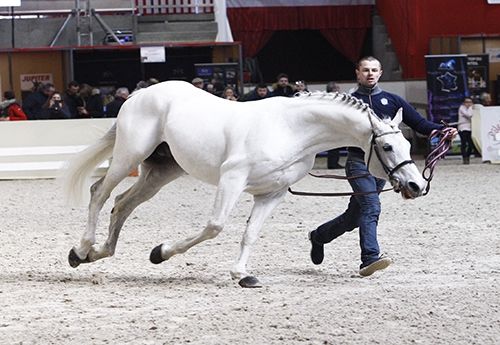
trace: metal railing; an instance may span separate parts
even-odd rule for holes
[[[214,0],[135,0],[135,5],[137,9],[137,14],[142,15],[172,14],[189,14],[210,13],[214,13]]]

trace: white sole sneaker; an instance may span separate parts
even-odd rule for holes
[[[387,257],[383,257],[378,260],[367,266],[362,268],[358,271],[361,276],[369,276],[376,272],[376,271],[385,269],[386,268],[392,263],[391,259]]]

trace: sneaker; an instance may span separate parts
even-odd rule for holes
[[[380,257],[378,260],[372,263],[367,266],[363,267],[359,270],[359,274],[362,276],[369,276],[376,272],[376,271],[385,269],[386,268],[392,263],[392,260],[388,257]]]
[[[323,244],[319,244],[315,241],[313,237],[316,230],[314,230],[309,232],[308,237],[311,243],[312,247],[310,252],[310,256],[313,263],[317,265],[321,264],[324,258],[324,248]]]

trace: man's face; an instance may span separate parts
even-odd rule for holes
[[[53,87],[51,87],[49,88],[45,90],[44,89],[44,93],[48,96],[50,96],[55,90],[55,88]]]
[[[198,88],[203,89],[204,85],[204,82],[196,82],[198,83],[194,83],[194,86]]]
[[[305,84],[301,82],[297,82],[296,85],[297,91],[304,91],[306,89],[306,85]]]
[[[69,86],[68,90],[70,94],[75,95],[78,93],[79,89],[79,87],[77,86]]]
[[[258,94],[261,98],[266,96],[268,91],[268,89],[266,88],[257,88],[257,92]]]
[[[372,88],[376,86],[382,74],[382,71],[380,67],[380,62],[376,60],[373,61],[363,60],[360,65],[356,71],[357,77],[360,84],[368,88]]]
[[[278,85],[282,87],[286,87],[288,84],[288,78],[284,77],[280,78],[278,81]]]

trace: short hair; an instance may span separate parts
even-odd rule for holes
[[[115,93],[115,96],[120,97],[125,97],[125,98],[129,96],[129,92],[128,88],[124,87],[121,87],[117,89]]]
[[[479,97],[481,101],[482,102],[483,102],[489,98],[490,96],[490,94],[486,92],[482,92]]]
[[[46,91],[50,89],[51,88],[55,88],[55,85],[51,83],[44,83],[41,88],[42,91]]]
[[[257,86],[257,88],[266,88],[267,90],[267,84],[263,83],[259,83]]]
[[[4,92],[4,98],[8,100],[16,99],[15,98],[15,93],[12,91],[8,91]]]
[[[278,82],[281,78],[285,78],[289,79],[287,74],[283,73],[279,73],[281,74],[278,74],[277,78]]]
[[[333,92],[334,89],[339,89],[340,87],[338,83],[333,81],[331,82],[329,82],[326,86],[326,92]]]
[[[74,80],[72,82],[71,80],[68,84],[68,88],[73,87],[79,87],[80,85],[78,81]]]
[[[376,61],[378,62],[380,66],[380,70],[382,70],[382,65],[380,61],[381,60],[379,60],[373,56],[368,55],[370,56],[365,56],[360,59],[358,63],[357,68],[359,71],[359,67],[363,61]]]

